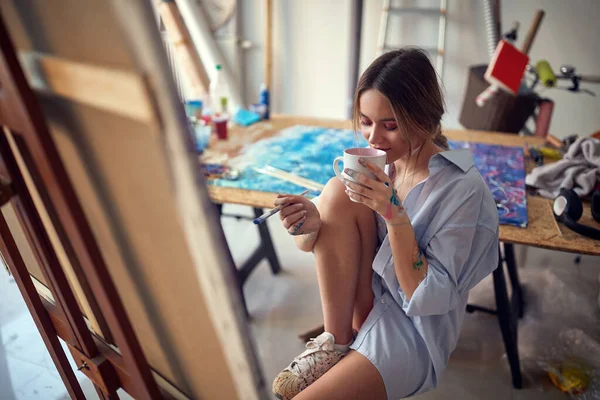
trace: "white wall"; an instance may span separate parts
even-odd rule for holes
[[[273,111],[291,114],[335,118],[344,118],[347,92],[348,63],[350,3],[346,0],[307,0],[299,1],[273,0],[273,69],[271,94]],[[264,55],[262,46],[264,42],[264,0],[241,0],[239,3],[242,15],[242,35],[257,44],[259,48],[248,50],[245,56],[245,90],[247,102],[256,102],[260,84],[264,78]]]
[[[348,91],[349,61],[350,0],[272,0],[274,5],[273,14],[273,112],[319,117],[345,118]],[[547,59],[556,71],[561,64],[569,63],[575,65],[580,73],[600,75],[600,0],[567,0],[502,0],[503,31],[508,29],[514,19],[521,21],[520,40],[524,37],[537,8],[543,8],[547,13],[530,54],[532,60]],[[460,128],[459,115],[466,84],[468,66],[488,62],[482,0],[448,0],[448,19],[444,81],[448,112],[444,119],[444,125],[449,128]],[[600,84],[585,86],[598,93],[598,97],[555,90],[546,91],[545,95],[555,100],[554,115],[550,131],[562,138],[574,132],[586,135],[600,129]],[[252,40],[258,47],[247,51],[242,59],[244,63],[244,91],[248,102],[256,101],[259,86],[264,76],[264,0],[239,0],[243,37]],[[435,45],[437,36],[437,18],[422,16],[411,18],[404,17],[390,20],[390,36],[395,44]],[[363,31],[360,69],[361,73],[375,57],[377,36],[380,22],[382,0],[364,0]],[[406,0],[396,4],[427,6],[440,4],[435,0]]]

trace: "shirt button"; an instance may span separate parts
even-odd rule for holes
[[[382,304],[386,304],[386,300],[383,298],[382,297],[381,302]]]

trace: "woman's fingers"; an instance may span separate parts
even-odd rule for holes
[[[344,178],[343,182],[346,187],[351,191],[361,195],[368,198],[372,198],[374,195],[373,189],[367,188],[359,184],[358,184]]]
[[[375,211],[378,212],[376,203],[371,199],[361,194],[353,192],[353,191],[346,189],[346,193],[349,197],[351,199],[361,203],[365,205]]]
[[[310,201],[310,200],[303,196],[295,195],[283,195],[279,194],[274,201],[275,206],[299,203],[303,203],[306,201]]]
[[[273,204],[276,206],[279,206],[284,204],[288,204],[292,202],[292,201],[291,197],[278,197],[274,200]]]
[[[350,169],[345,169],[344,171],[348,176],[352,177],[355,181],[361,185],[371,189],[375,191],[381,191],[384,185],[389,188],[389,177],[385,176],[386,181],[376,180],[371,178],[366,175],[354,170]],[[372,196],[369,197],[373,198]]]
[[[305,206],[301,203],[295,203],[297,204],[290,205],[283,208],[280,212],[280,219],[282,220],[286,218],[288,216],[297,212],[301,211],[304,207]]]
[[[306,216],[304,216],[287,230],[290,235],[300,235],[304,234],[303,226],[306,221]]]
[[[358,161],[359,163],[370,170],[376,177],[379,181],[384,182],[388,181],[389,179],[388,177],[383,170],[376,165],[362,158],[359,158]]]
[[[307,214],[306,210],[302,210],[304,211],[299,211],[289,215],[281,221],[285,229],[289,230],[292,226],[298,223],[301,219],[305,218]]]
[[[350,169],[345,169],[344,172],[346,174],[352,178],[357,182],[369,188],[376,188],[376,186],[381,184],[377,181],[357,171]]]

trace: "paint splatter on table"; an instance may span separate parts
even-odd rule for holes
[[[229,166],[238,169],[241,173],[238,180],[215,179],[210,183],[217,186],[278,193],[301,193],[305,188],[258,172],[253,168],[263,168],[268,165],[314,181],[324,185],[334,175],[332,164],[334,159],[343,153],[344,149],[351,147],[363,147],[367,145],[365,139],[349,130],[297,125],[283,130],[271,137],[247,145],[240,155],[229,161]],[[498,206],[500,223],[523,227],[527,227],[527,209],[526,205],[524,152],[522,148],[466,142],[450,141],[450,149],[470,148],[474,155],[475,166],[480,172],[493,194]],[[318,192],[310,192],[314,197]]]

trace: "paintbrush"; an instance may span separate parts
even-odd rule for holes
[[[266,212],[262,215],[253,220],[254,224],[260,224],[267,220],[270,217],[274,215],[280,211],[287,206],[287,204],[283,204],[281,205],[276,207]],[[300,196],[304,196],[309,193],[309,190],[306,190],[300,194]]]

